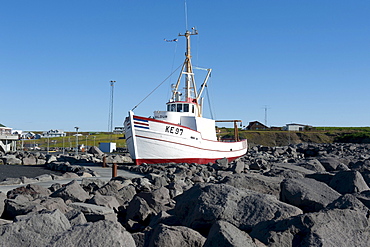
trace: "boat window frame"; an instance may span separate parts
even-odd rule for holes
[[[183,112],[183,104],[182,103],[178,103],[177,105],[176,103],[176,112]]]

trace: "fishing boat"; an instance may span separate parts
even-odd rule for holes
[[[167,163],[191,163],[206,164],[223,158],[227,158],[229,162],[243,155],[247,152],[247,140],[238,140],[237,131],[235,136],[236,140],[232,142],[225,142],[217,140],[215,120],[202,117],[203,111],[203,101],[202,94],[207,84],[212,70],[205,68],[207,75],[197,91],[191,59],[190,42],[191,35],[197,35],[198,31],[194,29],[178,35],[186,38],[186,47],[185,60],[182,66],[176,85],[173,85],[171,98],[166,102],[166,111],[154,111],[154,117],[145,117],[137,115],[131,110],[124,123],[127,147],[132,158],[137,165],[144,163],[150,164]],[[180,89],[180,84],[184,84],[184,88]],[[236,128],[236,119],[233,124]]]

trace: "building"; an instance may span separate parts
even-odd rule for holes
[[[40,139],[41,137],[41,135],[33,133],[34,132],[24,132],[20,135],[20,139]]]
[[[293,123],[289,124],[285,124],[287,125],[283,128],[283,130],[288,131],[301,131],[308,130],[312,128],[312,126],[308,125]]]
[[[16,151],[16,142],[19,138],[17,134],[12,134],[12,128],[9,128],[2,125],[0,125],[0,151],[7,153],[7,152]]]
[[[112,132],[115,134],[124,134],[125,132],[125,128],[123,127],[115,127],[114,131]]]
[[[265,125],[263,124],[258,121],[252,121],[254,122],[249,122],[248,126],[245,128],[248,130],[263,130],[270,129]]]
[[[43,138],[47,138],[62,137],[66,136],[66,134],[63,130],[59,130],[55,129],[56,130],[51,130],[43,132],[44,133],[40,136]]]

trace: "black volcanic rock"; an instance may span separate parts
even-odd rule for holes
[[[176,204],[174,211],[175,215],[179,218],[182,224],[189,227],[202,232],[208,232],[213,223],[220,219],[231,223],[242,230],[249,231],[257,224],[264,221],[275,219],[281,219],[300,214],[303,212],[300,209],[290,205],[280,202],[273,196],[259,193],[249,190],[241,190],[229,185],[219,184],[198,185],[193,187],[179,196],[175,198]]]
[[[298,207],[304,211],[302,212],[316,212],[324,208],[338,198],[342,195],[327,185],[327,184],[308,178],[299,178],[295,179],[288,179],[284,180],[281,184],[281,193],[280,200],[294,206]]]

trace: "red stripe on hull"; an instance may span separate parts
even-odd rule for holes
[[[221,159],[225,157],[221,157],[219,158],[181,158],[175,159],[167,158],[161,159],[138,159],[134,160],[135,164],[138,165],[145,163],[150,164],[172,163],[191,163],[204,164],[208,164],[209,162],[214,163],[217,159]],[[231,157],[227,158],[229,162],[230,162],[242,156],[238,156],[236,157]]]

